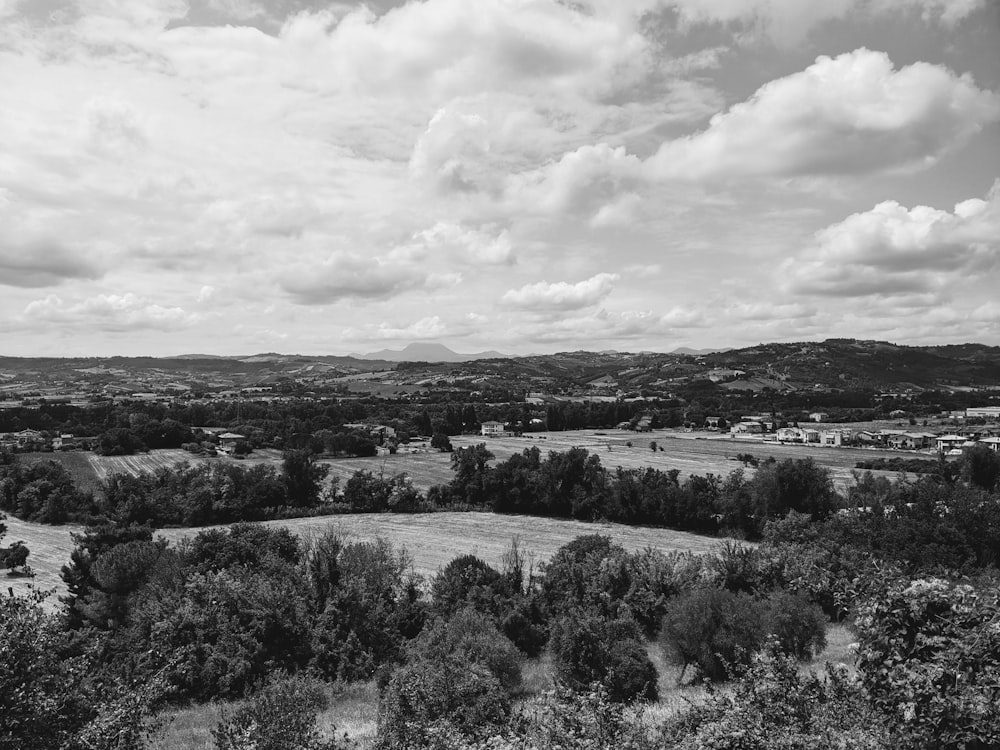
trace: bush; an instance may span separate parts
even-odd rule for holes
[[[557,621],[553,627],[550,644],[558,677],[567,686],[578,691],[586,691],[596,682],[605,689],[610,700],[617,702],[640,700],[654,701],[658,699],[658,675],[645,650],[641,629],[633,620],[609,620],[595,614],[575,612]]]
[[[913,580],[893,579],[859,608],[856,623],[860,645],[858,660],[862,680],[874,705],[889,717],[900,748],[994,748],[1000,746],[1000,626],[1000,594],[995,587],[979,593],[969,585],[954,585],[939,578]]]
[[[418,637],[411,650],[411,659],[434,661],[454,654],[472,663],[484,666],[498,679],[508,693],[515,693],[521,687],[521,656],[514,644],[496,628],[491,619],[475,610],[468,609],[460,612],[447,621],[438,621]]]
[[[483,738],[500,731],[510,714],[512,700],[498,678],[483,665],[474,663],[455,653],[434,661],[419,659],[397,670],[392,676],[381,697],[378,720],[378,747],[389,750],[441,746],[435,739],[445,729],[467,738]]]
[[[435,607],[440,613],[447,616],[456,611],[470,605],[477,610],[494,614],[499,610],[497,598],[510,596],[509,587],[500,572],[479,558],[473,555],[463,555],[455,558],[445,566],[434,579],[432,585],[432,596]]]
[[[671,717],[661,729],[660,747],[669,747],[678,750],[805,750],[813,748],[837,748],[841,750],[888,750],[895,747],[892,736],[877,713],[872,711],[860,686],[848,678],[845,670],[836,671],[829,667],[825,680],[814,674],[800,676],[794,659],[769,652],[756,656],[748,670],[730,690],[712,693],[707,701]]]
[[[697,589],[677,597],[669,606],[662,628],[664,652],[667,658],[682,665],[681,680],[688,666],[693,666],[703,679],[722,680],[736,675],[749,663],[752,655],[763,646],[765,631],[762,605],[748,594],[710,587]]]
[[[218,750],[335,750],[348,745],[322,739],[317,727],[317,714],[328,705],[322,684],[312,679],[279,674],[230,715],[225,714],[212,733]]]
[[[804,594],[780,591],[771,595],[766,603],[767,609],[765,617],[768,634],[773,637],[780,652],[801,659],[808,659],[822,651],[826,645],[826,627],[827,619],[821,608],[812,602]]]

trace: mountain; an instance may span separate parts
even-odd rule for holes
[[[458,353],[439,343],[426,342],[424,343],[412,343],[400,350],[392,350],[386,349],[358,356],[363,359],[371,359],[398,362],[463,362],[484,359],[508,358],[508,355],[493,351],[466,354]]]

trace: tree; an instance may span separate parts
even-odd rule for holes
[[[635,700],[655,701],[658,697],[657,672],[646,652],[640,628],[633,621],[625,619],[607,619],[597,614],[580,611],[559,619],[553,626],[550,644],[558,677],[569,687],[582,692],[598,682],[606,691],[610,700],[617,702],[631,702]]]
[[[980,444],[963,450],[961,476],[972,485],[988,491],[994,490],[1000,482],[1000,453],[995,452],[987,446]]]
[[[282,463],[288,504],[299,507],[310,507],[318,504],[322,488],[322,483],[329,472],[329,467],[316,462],[312,454],[306,450],[294,450],[284,452]]]
[[[162,696],[162,683],[157,677],[144,684],[124,685],[102,669],[100,640],[81,650],[64,629],[58,617],[45,613],[40,606],[43,596],[29,598],[0,596],[0,703],[0,749],[61,750],[65,748],[86,748],[94,750],[139,750],[144,747],[150,705]]]
[[[665,655],[670,660],[682,664],[681,680],[688,666],[693,666],[701,677],[714,681],[732,677],[750,662],[751,656],[763,646],[765,631],[761,604],[749,595],[712,587],[703,587],[681,595],[669,605],[663,624],[662,635]]]
[[[448,435],[442,431],[435,431],[431,439],[431,447],[442,452],[452,452],[453,448]]]

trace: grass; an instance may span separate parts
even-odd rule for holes
[[[378,691],[374,681],[346,684],[334,684],[327,687],[328,706],[318,716],[317,725],[321,733],[326,737],[347,735],[356,742],[358,750],[367,750],[373,747],[377,728]],[[211,733],[226,713],[234,711],[239,702],[216,702],[165,711],[156,718],[162,723],[147,743],[148,750],[214,750],[215,744]]]
[[[755,440],[734,439],[723,433],[662,430],[646,433],[638,433],[609,429],[530,433],[517,437],[486,438],[471,436],[452,437],[452,443],[456,448],[484,442],[500,461],[531,447],[538,447],[545,456],[550,451],[566,451],[573,447],[582,447],[597,455],[606,468],[638,469],[649,466],[665,471],[678,469],[682,480],[692,474],[704,475],[710,473],[723,476],[740,467],[750,476],[754,471],[736,460],[736,454],[747,453],[761,459],[812,458],[820,465],[829,469],[835,486],[842,490],[853,482],[851,474],[857,462],[882,455],[909,455],[900,453],[857,448],[837,448],[812,445],[786,445]],[[876,476],[897,477],[895,472],[873,471]],[[655,453],[650,447],[650,442],[657,442]]]
[[[357,743],[358,750],[369,750],[373,747],[377,729],[378,691],[373,681],[332,685],[328,688],[329,705],[318,717],[318,726],[325,736],[346,734]],[[213,703],[165,712],[159,717],[165,722],[149,743],[149,750],[210,750],[214,747],[211,734],[225,710],[232,710],[237,703]],[[703,684],[678,683],[679,668],[665,659],[658,644],[652,642],[646,649],[658,671],[660,698],[658,702],[645,707],[641,711],[642,719],[647,725],[654,726],[694,705],[705,702],[711,693]],[[803,673],[810,671],[822,672],[825,663],[844,664],[853,670],[854,659],[848,646],[854,638],[848,628],[840,623],[828,627],[826,649],[811,662],[803,662],[800,668]],[[553,668],[551,657],[545,653],[540,659],[525,660],[522,671],[523,679],[522,700],[528,700],[553,687]]]
[[[443,512],[417,515],[385,514],[351,514],[263,522],[270,526],[284,526],[299,535],[311,534],[328,527],[338,529],[355,541],[383,537],[398,547],[405,548],[412,560],[414,570],[421,575],[432,575],[458,555],[475,554],[493,566],[501,566],[504,552],[515,537],[528,563],[535,565],[546,560],[560,547],[579,536],[589,534],[605,534],[631,552],[650,547],[666,552],[679,551],[698,554],[717,551],[726,540],[679,531],[597,522],[585,522],[514,515],[498,515],[486,512]],[[173,542],[197,532],[191,529],[166,529],[158,532]]]
[[[561,546],[581,535],[604,534],[631,551],[652,547],[667,552],[676,550],[698,554],[717,550],[725,540],[665,529],[626,526],[618,524],[500,515],[483,512],[447,512],[415,515],[377,514],[351,514],[264,522],[273,527],[285,526],[302,537],[332,526],[354,540],[362,541],[382,537],[407,551],[417,574],[431,576],[458,555],[469,553],[476,555],[498,567],[513,538],[517,538],[527,562],[535,566],[548,558]],[[25,522],[9,516],[5,522],[9,530],[2,544],[23,540],[31,550],[28,563],[35,572],[35,578],[7,577],[2,579],[3,592],[8,587],[22,595],[33,585],[43,590],[55,589],[58,596],[66,592],[59,574],[73,548],[71,533],[82,531],[82,527],[74,525],[54,526]],[[156,533],[175,543],[182,538],[196,534],[201,529],[171,528]],[[58,607],[57,597],[50,597],[45,604],[51,608]]]
[[[42,590],[55,589],[57,595],[65,594],[65,587],[59,575],[62,566],[68,562],[73,546],[70,534],[82,528],[74,525],[56,526],[28,523],[9,516],[3,522],[7,527],[7,533],[1,543],[5,546],[19,540],[26,542],[30,552],[28,564],[35,573],[34,578],[1,576],[2,593],[6,593],[9,587],[15,594],[24,595],[33,587]],[[51,611],[58,607],[57,596],[50,596],[43,605]]]

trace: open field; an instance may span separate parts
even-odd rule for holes
[[[605,534],[629,550],[639,550],[649,546],[666,552],[674,550],[697,553],[711,552],[723,544],[722,540],[673,530],[517,516],[505,516],[488,513],[472,512],[410,515],[382,514],[351,514],[264,522],[270,526],[285,526],[300,535],[313,533],[331,526],[360,541],[380,536],[407,550],[417,574],[430,576],[456,556],[465,553],[476,554],[491,564],[500,566],[504,552],[515,536],[528,561],[534,564],[548,559],[557,548],[583,534]],[[35,572],[34,580],[22,577],[5,577],[2,585],[23,594],[31,584],[40,589],[56,589],[58,596],[66,592],[58,572],[68,560],[73,546],[70,536],[79,526],[48,526],[7,518],[8,533],[4,545],[22,539],[30,549],[29,565]],[[172,542],[197,533],[201,529],[173,528],[156,532]],[[48,604],[56,607],[57,601],[51,598]]]
[[[712,473],[723,476],[744,465],[736,461],[737,454],[747,453],[762,459],[772,456],[777,459],[810,457],[830,470],[835,486],[842,490],[851,483],[851,471],[857,462],[880,456],[911,456],[910,452],[879,451],[857,448],[836,448],[811,445],[786,445],[750,439],[735,439],[712,432],[690,433],[668,430],[639,433],[614,430],[574,430],[576,431],[528,433],[520,437],[481,438],[473,435],[451,438],[455,448],[484,442],[500,461],[533,446],[538,447],[544,454],[550,451],[565,451],[573,447],[582,447],[597,454],[605,467],[632,469],[650,466],[666,471],[678,468],[682,479],[689,475]],[[891,472],[875,471],[875,475],[896,476]],[[654,440],[659,449],[655,453],[649,448]],[[753,469],[746,468],[747,473],[752,475]]]
[[[65,595],[65,587],[59,575],[62,566],[68,562],[73,546],[70,534],[75,531],[80,531],[81,527],[73,525],[54,526],[23,522],[9,515],[3,522],[7,527],[7,533],[0,544],[6,546],[20,540],[26,543],[30,551],[28,564],[35,573],[34,579],[25,577],[0,574],[0,593],[6,594],[8,588],[12,588],[15,594],[22,595],[26,594],[31,586],[41,590],[56,589],[56,595]],[[47,609],[55,609],[59,602],[52,596],[46,602]]]
[[[284,526],[300,535],[313,533],[331,526],[342,531],[354,540],[369,540],[380,536],[409,551],[415,572],[431,576],[457,555],[471,553],[494,565],[501,565],[504,552],[515,537],[528,560],[536,564],[549,558],[556,549],[579,536],[587,534],[605,534],[630,551],[651,547],[667,552],[674,550],[699,554],[713,551],[723,544],[724,540],[679,531],[596,522],[592,523],[514,515],[497,515],[485,512],[442,512],[416,515],[390,514],[352,514],[263,522],[270,526]],[[173,542],[197,532],[197,529],[165,529],[157,532]]]
[[[172,467],[185,462],[191,462],[195,457],[189,452],[179,449],[160,449],[134,455],[116,456],[104,456],[93,453],[88,454],[99,480],[104,481],[110,474],[128,474],[136,476],[142,473],[151,473],[162,467]]]

